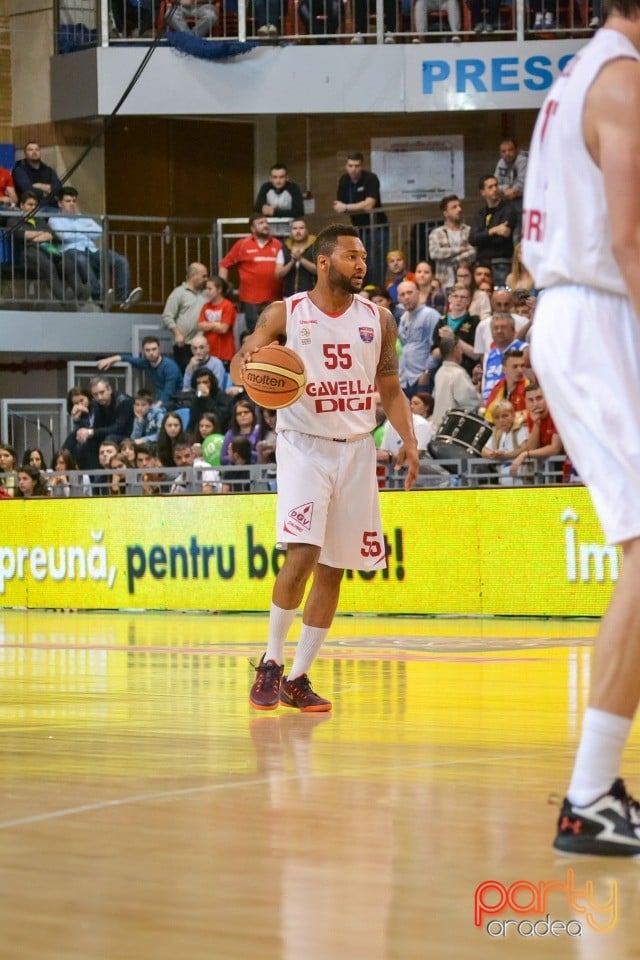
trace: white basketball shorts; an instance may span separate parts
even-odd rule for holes
[[[532,364],[565,447],[583,482],[587,485],[608,544],[617,544],[640,536],[640,325],[627,298],[581,286],[564,286],[545,290],[537,306],[532,335]]]
[[[370,436],[350,442],[340,442],[287,430],[277,434],[277,542],[314,544],[321,547],[319,562],[332,567],[359,570],[384,569],[386,562],[377,488],[375,444]]]

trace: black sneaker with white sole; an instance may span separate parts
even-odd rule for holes
[[[574,805],[565,797],[558,821],[558,830],[553,847],[562,854],[634,857],[640,857],[640,805],[627,792],[622,779],[616,779],[607,793],[588,804],[583,806]]]

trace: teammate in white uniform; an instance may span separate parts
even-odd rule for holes
[[[388,417],[404,441],[397,462],[407,464],[406,489],[415,484],[419,463],[409,404],[400,386],[396,348],[396,324],[390,312],[359,296],[366,272],[366,252],[355,228],[335,225],[322,230],[315,243],[318,282],[313,290],[270,305],[260,317],[255,332],[246,340],[230,366],[233,380],[241,383],[245,362],[255,350],[285,335],[288,345],[301,355],[309,378],[302,398],[277,413],[278,539],[288,544],[286,558],[274,584],[267,649],[258,666],[249,701],[257,709],[272,710],[280,703],[306,712],[331,710],[331,703],[313,692],[307,674],[328,631],[336,611],[344,569],[382,569],[386,564],[378,501],[375,445],[370,433],[376,426],[374,393],[377,388]],[[313,581],[304,607],[302,631],[291,670],[284,678],[284,643],[312,573]]]
[[[640,350],[640,0],[611,0],[608,22],[568,65],[544,103],[535,128],[525,187],[523,226],[523,259],[543,292],[532,331],[532,361],[569,454],[588,487],[608,542],[621,545],[625,562],[596,643],[592,688],[571,782],[560,814],[554,847],[562,852],[640,857],[640,806],[627,793],[619,774],[622,754],[640,698]]]

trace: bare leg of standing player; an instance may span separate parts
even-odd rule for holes
[[[563,853],[640,857],[640,805],[630,797],[620,776],[622,756],[640,698],[640,394],[640,131],[637,119],[640,108],[640,3],[636,0],[612,0],[606,26],[580,52],[555,83],[544,104],[534,132],[525,189],[523,258],[543,293],[533,329],[532,357],[565,445],[589,489],[608,543],[622,546],[624,565],[596,641],[592,688],[570,785],[560,813],[554,847]],[[558,319],[563,330],[555,341]]]
[[[262,662],[275,665],[270,670],[283,676],[284,650],[287,634],[300,606],[309,577],[313,575],[313,582],[303,610],[303,623],[293,665],[287,676],[286,684],[290,685],[306,676],[316,657],[332,623],[338,603],[343,570],[318,563],[321,548],[308,544],[289,544],[285,561],[277,576],[273,591],[268,642]],[[308,690],[305,697],[305,712],[323,712],[331,709],[331,702]],[[300,699],[303,691],[297,691]]]

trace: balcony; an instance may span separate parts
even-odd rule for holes
[[[590,34],[588,0],[577,3],[555,0],[550,25],[535,30],[535,13],[523,0],[500,6],[494,31],[477,32],[485,21],[473,22],[467,5],[460,4],[461,28],[454,35],[444,11],[428,14],[424,32],[418,33],[411,7],[399,6],[391,25],[386,0],[343,2],[333,20],[321,13],[330,0],[319,0],[311,34],[304,18],[305,0],[278,0],[275,33],[264,33],[256,4],[240,0],[215,0],[216,22],[205,39],[161,28],[166,5],[159,0],[58,0],[58,50],[71,51],[52,58],[53,119],[66,120],[109,115],[118,104],[150,45],[160,37],[157,47],[120,112],[130,116],[236,116],[356,113],[407,113],[452,110],[496,110],[536,108],[559,71]],[[206,57],[190,55],[181,48],[194,41]]]

